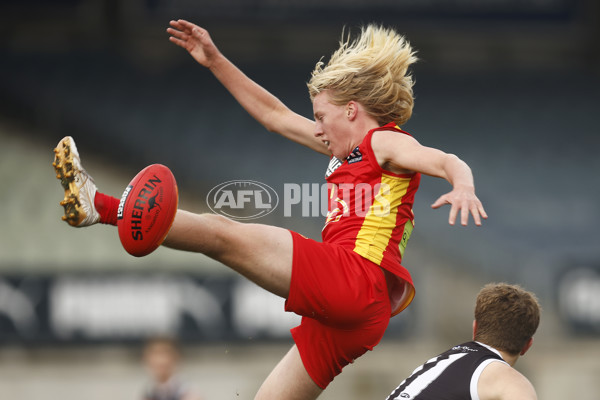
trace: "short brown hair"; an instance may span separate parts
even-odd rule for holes
[[[535,295],[518,286],[504,283],[495,284],[486,284],[478,294],[475,309],[475,319],[477,323],[477,328],[474,339],[500,350],[515,355],[520,353],[523,348],[536,331],[539,325],[541,308]]]

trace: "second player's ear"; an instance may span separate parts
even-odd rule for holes
[[[533,337],[531,337],[523,348],[520,353],[521,356],[525,354],[531,347],[533,344]]]

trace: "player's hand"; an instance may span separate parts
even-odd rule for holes
[[[470,213],[472,215],[474,222],[477,226],[481,226],[481,219],[487,219],[487,215],[483,207],[481,202],[474,193],[474,188],[465,186],[455,187],[451,192],[445,194],[438,198],[431,206],[432,208],[436,209],[446,204],[450,204],[451,208],[449,218],[449,224],[454,225],[459,212],[461,225],[466,226],[468,223]]]
[[[196,61],[209,69],[216,57],[220,54],[213,42],[207,30],[185,20],[180,19],[170,21],[170,27],[166,30],[170,35],[169,40],[173,43],[187,50]]]

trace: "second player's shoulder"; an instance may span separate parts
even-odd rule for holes
[[[505,362],[500,361],[496,361],[488,364],[484,369],[481,374],[477,385],[477,389],[480,400],[536,400],[537,396],[534,388],[530,381],[525,376]]]

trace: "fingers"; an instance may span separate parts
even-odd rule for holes
[[[208,42],[210,42],[210,38],[206,30],[184,20],[172,20],[166,31],[171,37],[168,39],[179,46],[190,50],[194,45],[199,44],[203,45]],[[192,40],[196,40],[195,44]]]
[[[483,207],[479,201],[475,202],[467,202],[463,203],[460,207],[456,207],[457,209],[460,208],[461,214],[461,226],[467,226],[469,219],[470,214],[476,226],[482,226],[482,218],[487,220],[487,215]],[[451,210],[450,223],[452,225],[454,225],[454,221],[453,214]],[[454,216],[458,213],[455,211]]]
[[[461,224],[462,226],[466,226],[468,225],[469,215],[469,208],[463,206],[462,208],[461,206]]]
[[[166,30],[171,34],[178,34],[176,35],[184,34],[192,36],[199,37],[198,38],[206,34],[208,32],[206,30],[196,25],[185,20],[180,19],[178,20],[171,20],[169,23],[171,27]]]
[[[174,22],[184,29],[185,29],[191,32],[197,25],[194,24],[186,20],[180,19],[176,20],[178,21],[172,21],[170,22]]]
[[[172,20],[168,23],[174,28],[180,30],[186,30],[191,31],[195,25],[187,21],[182,19],[177,19],[179,20]]]
[[[482,226],[482,219],[487,219],[488,217],[483,207],[479,201],[478,201],[474,203],[467,204],[461,207],[461,225],[466,226],[468,225],[469,215],[471,215],[476,226]]]
[[[474,221],[477,226],[481,226],[481,218],[486,219],[487,219],[487,215],[480,202],[478,204],[470,209]]]
[[[171,27],[167,28],[167,33],[170,35],[169,40],[178,46],[190,51],[193,45],[189,39],[193,37],[195,38],[199,36],[194,32],[199,28],[193,24],[190,23],[184,20],[171,20],[170,23]]]
[[[453,203],[450,210],[449,219],[449,224],[454,226],[456,219],[459,209],[459,207],[454,204]]]
[[[482,204],[480,202],[477,207],[478,211],[478,213],[483,217],[481,218],[487,219],[488,217],[487,213],[486,213]]]
[[[455,205],[452,206],[450,213],[449,221],[450,225],[454,225],[458,214],[459,209],[460,211],[460,222],[462,226],[467,226],[469,221],[469,215],[471,215],[476,226],[481,226],[481,216],[476,205],[463,204],[459,206]]]
[[[451,206],[448,223],[451,225],[454,225],[456,220],[457,215],[460,208],[457,204],[449,200],[447,194],[439,197],[431,206],[434,210],[435,209],[439,208],[446,204],[450,204]],[[461,215],[461,220],[464,220],[464,216]]]
[[[198,27],[196,27],[192,29],[192,36],[199,40],[201,40],[204,35],[206,31],[205,30]]]
[[[466,221],[463,220],[462,222],[463,226],[466,226],[468,222],[469,215],[469,211],[472,216],[474,222],[476,226],[481,226],[481,221],[480,214],[478,213],[476,208],[472,208],[472,209],[466,212],[465,211],[466,217]]]
[[[170,41],[175,44],[185,49],[186,47],[186,41],[176,38],[178,37],[171,36],[170,38],[169,36],[169,41]]]
[[[183,29],[181,24],[180,22],[175,20],[171,20],[170,22],[169,20],[169,25],[174,28],[179,29]]]
[[[175,21],[176,20],[172,20],[169,22],[170,26],[167,30],[170,34],[178,34],[191,33],[191,29],[187,29],[183,23],[182,25],[183,20],[179,20]]]
[[[476,226],[481,226],[482,222],[482,219],[487,219],[488,217],[480,201],[476,199],[453,200],[446,194],[436,200],[431,206],[432,208],[436,209],[446,204],[450,204],[451,208],[449,213],[449,217],[448,221],[450,225],[455,225],[457,219],[460,211],[460,224],[467,227],[469,219],[469,215],[471,215]]]
[[[194,34],[194,30],[201,28],[185,20],[180,19],[178,20],[172,20],[169,22],[170,26],[167,30],[168,33],[173,36],[183,40],[187,40],[191,36]]]
[[[182,30],[180,30],[176,28],[170,28],[172,27],[168,28],[167,29],[167,33],[171,35],[170,40],[173,38],[177,39],[179,42],[186,41],[188,40],[189,36],[189,34],[188,34]],[[178,42],[174,42],[176,43],[180,45]]]
[[[450,204],[449,203],[446,199],[446,195],[442,195],[430,206],[435,209],[436,209],[446,204]]]

